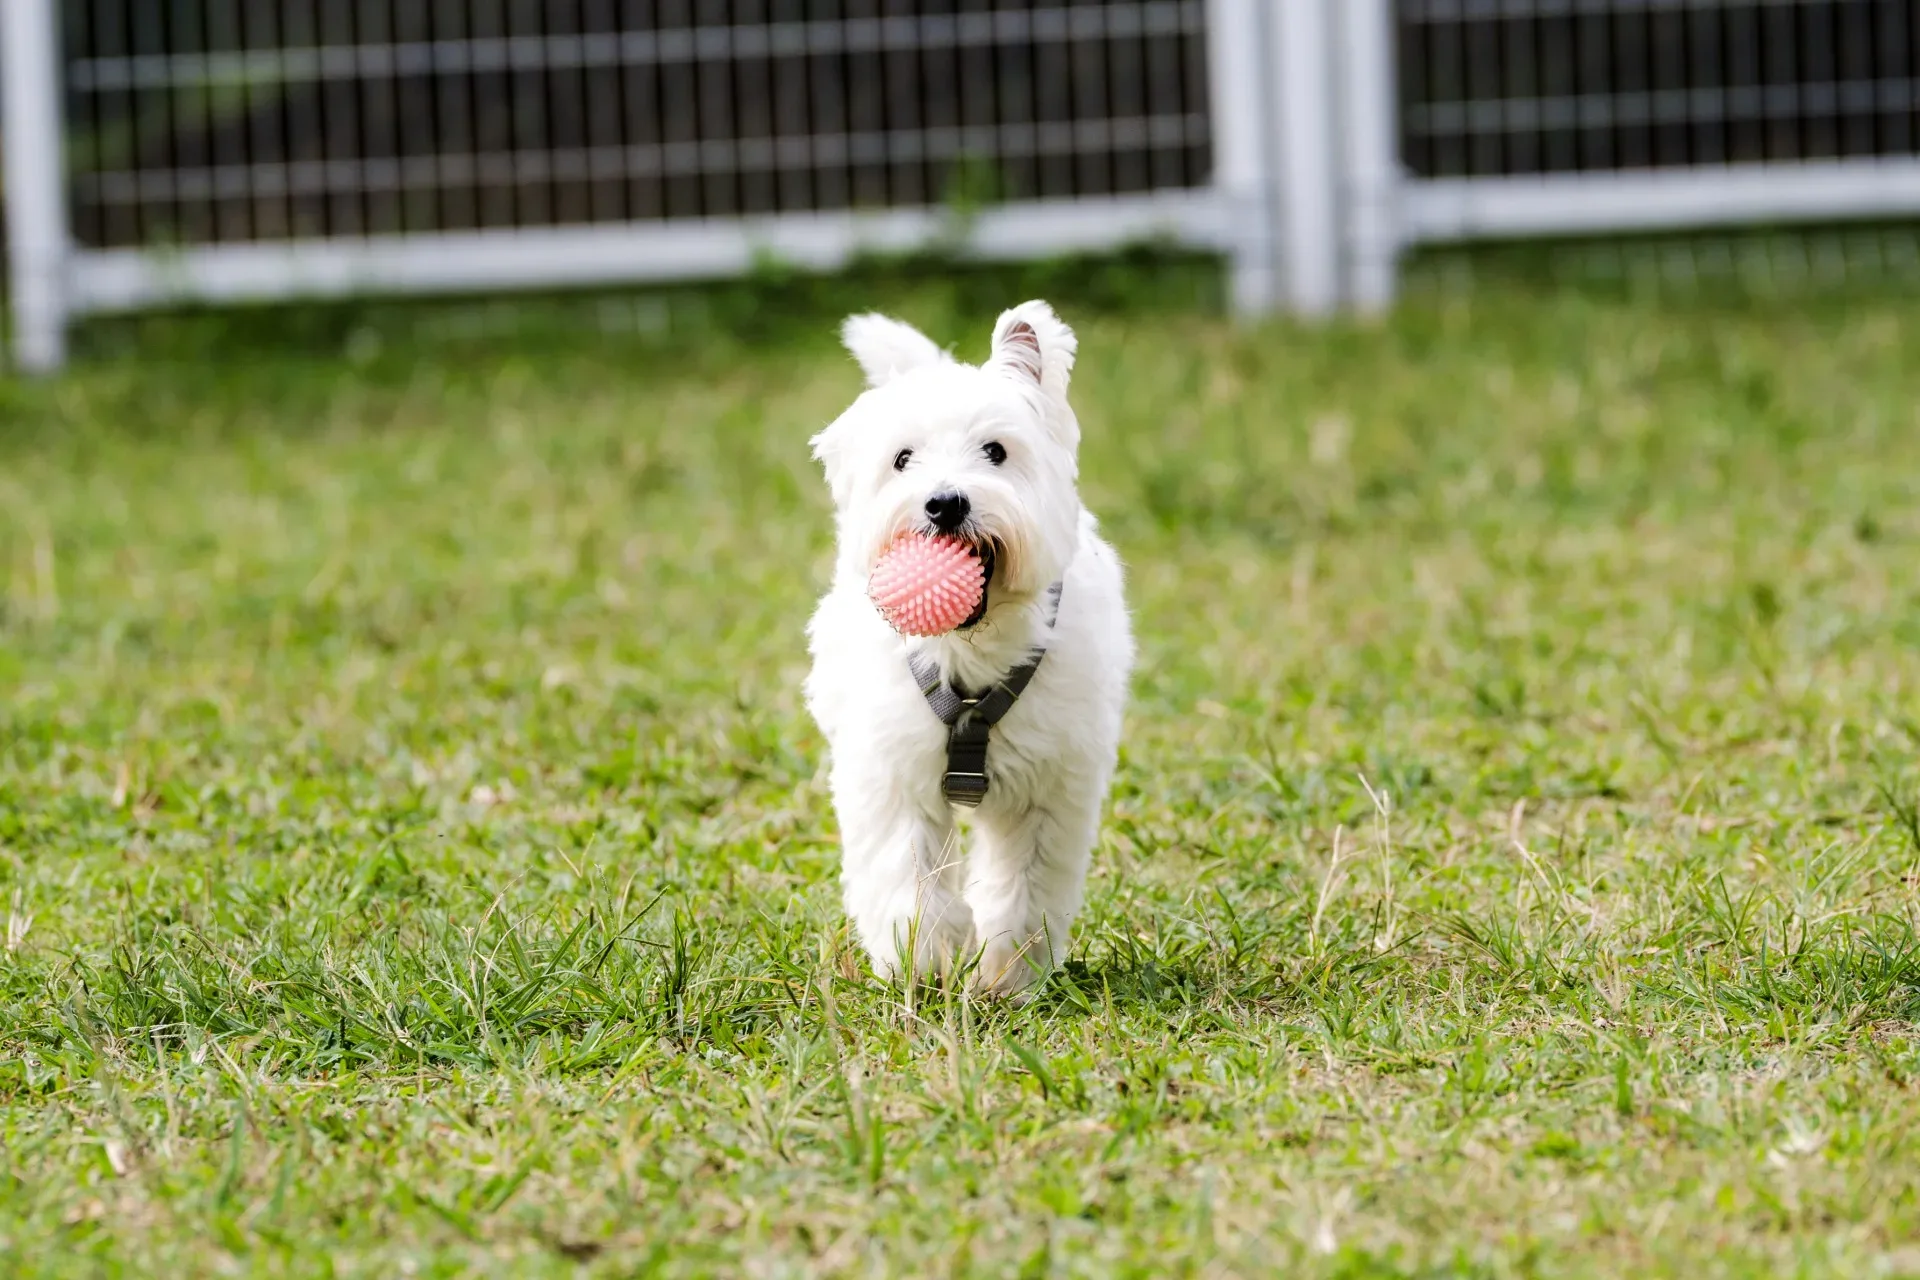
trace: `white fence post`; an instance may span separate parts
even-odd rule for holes
[[[1274,218],[1270,134],[1267,0],[1209,0],[1207,15],[1213,148],[1213,185],[1221,206],[1230,247],[1229,286],[1231,307],[1236,316],[1258,316],[1272,311],[1278,300],[1273,222]]]
[[[1274,90],[1273,145],[1276,149],[1277,199],[1281,261],[1287,306],[1297,315],[1311,318],[1329,316],[1340,304],[1339,186],[1334,158],[1335,114],[1333,51],[1326,0],[1270,0],[1270,10],[1275,17],[1269,54]]]
[[[1378,313],[1390,306],[1396,294],[1401,235],[1397,205],[1401,180],[1396,119],[1398,107],[1393,0],[1336,0],[1341,13],[1340,99],[1342,103],[1346,289],[1347,301],[1362,313]]]
[[[67,234],[56,0],[0,0],[0,139],[5,159],[4,173],[15,361],[23,371],[42,372],[58,368],[65,358]]]

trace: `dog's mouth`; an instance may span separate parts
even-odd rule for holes
[[[984,617],[988,608],[996,563],[996,551],[991,540],[982,539],[971,542],[972,553],[981,562],[983,569],[983,586],[979,602],[973,611],[960,625],[960,630],[966,630],[978,624]]]

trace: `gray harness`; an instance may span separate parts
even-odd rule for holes
[[[1039,648],[983,694],[970,695],[943,681],[937,664],[923,654],[909,654],[909,670],[934,713],[948,727],[947,764],[941,790],[948,803],[968,808],[978,807],[988,792],[987,753],[992,727],[1009,712],[1038,670],[1047,650]],[[1053,619],[1057,618],[1063,583],[1055,583],[1049,590]]]

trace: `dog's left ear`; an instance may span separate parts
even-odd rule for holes
[[[1078,448],[1078,426],[1066,397],[1078,347],[1075,335],[1046,302],[1034,299],[1004,312],[996,323],[988,367],[1041,394],[1048,423],[1068,449]]]
[[[1008,310],[999,317],[994,330],[989,366],[1065,400],[1077,350],[1077,338],[1045,301],[1033,300]]]

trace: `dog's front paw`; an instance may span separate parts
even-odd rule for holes
[[[1054,966],[1046,933],[1042,931],[1021,941],[1004,934],[989,940],[982,950],[970,982],[971,990],[977,995],[1001,998],[1025,999],[1048,975]]]
[[[860,931],[875,973],[886,981],[909,977],[916,981],[943,982],[971,957],[975,947],[972,915],[965,902],[957,898],[942,898],[924,903],[919,911],[895,912],[861,925]]]

